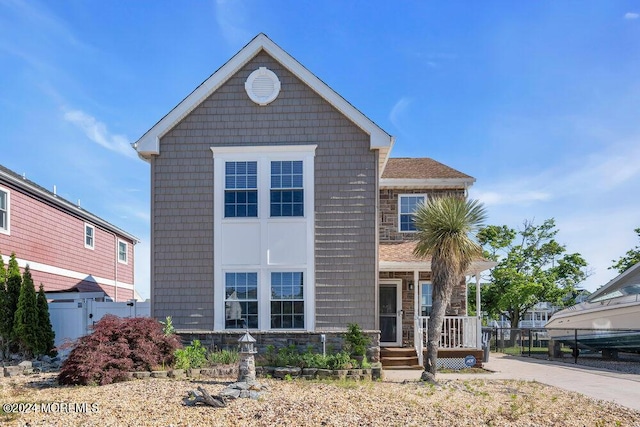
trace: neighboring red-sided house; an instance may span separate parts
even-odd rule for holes
[[[7,265],[10,254],[14,252],[21,270],[28,264],[36,287],[43,283],[45,291],[103,292],[114,301],[126,301],[134,298],[134,245],[139,242],[137,238],[93,214],[47,190],[22,176],[0,165],[0,252],[3,263]]]

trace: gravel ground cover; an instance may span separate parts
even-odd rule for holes
[[[32,411],[25,413],[1,413],[0,422],[17,426],[298,426],[589,426],[640,426],[640,413],[608,402],[594,400],[579,394],[567,392],[535,382],[490,380],[486,379],[460,380],[443,380],[438,387],[416,382],[399,383],[377,382],[333,382],[261,380],[270,390],[258,400],[242,399],[229,402],[226,408],[188,407],[181,402],[189,391],[201,386],[215,395],[229,382],[161,379],[136,380],[104,386],[58,387],[53,374],[0,379],[0,402],[24,408],[31,406]],[[43,412],[43,405],[49,404],[49,412]]]

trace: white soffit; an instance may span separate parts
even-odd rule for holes
[[[328,102],[341,112],[355,124],[370,136],[370,149],[380,149],[380,167],[383,167],[393,144],[393,138],[327,85],[276,44],[264,34],[260,33],[242,49],[199,86],[132,145],[143,159],[147,159],[151,156],[159,154],[159,139],[179,122],[262,50],[274,58]]]
[[[455,188],[453,187],[467,188],[471,187],[475,181],[475,178],[454,178],[414,179],[406,178],[402,179],[396,178],[382,178],[380,181],[380,188],[400,188],[398,189],[407,188]]]

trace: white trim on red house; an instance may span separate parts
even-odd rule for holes
[[[242,67],[263,50],[275,59],[370,136],[370,148],[380,150],[379,163],[379,173],[383,170],[394,142],[394,138],[388,134],[286,52],[264,34],[260,33],[226,63],[206,80],[132,145],[143,159],[148,161],[150,157],[160,153],[160,139],[231,77]]]
[[[123,289],[134,290],[134,285],[114,280],[91,275],[84,273],[66,269],[32,261],[16,258],[19,267],[23,269],[28,265],[29,265],[30,270],[35,271],[52,274],[73,279],[94,282],[100,285],[111,286]],[[6,255],[1,255],[3,262],[8,264],[10,257]]]
[[[96,239],[95,228],[96,227],[91,224],[85,222],[84,225],[84,247],[88,249],[93,250],[95,249],[95,241]],[[91,228],[92,230],[91,240],[92,238],[92,244],[90,245],[87,244],[87,229]]]

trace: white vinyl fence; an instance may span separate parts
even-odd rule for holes
[[[72,302],[57,302],[53,301],[49,303],[49,312],[51,321],[55,335],[55,346],[59,347],[65,343],[73,341],[78,338],[91,332],[91,326],[107,314],[111,314],[121,317],[145,317],[150,316],[150,302],[139,302],[135,301],[125,302],[101,302],[89,298],[85,299],[79,299]]]

